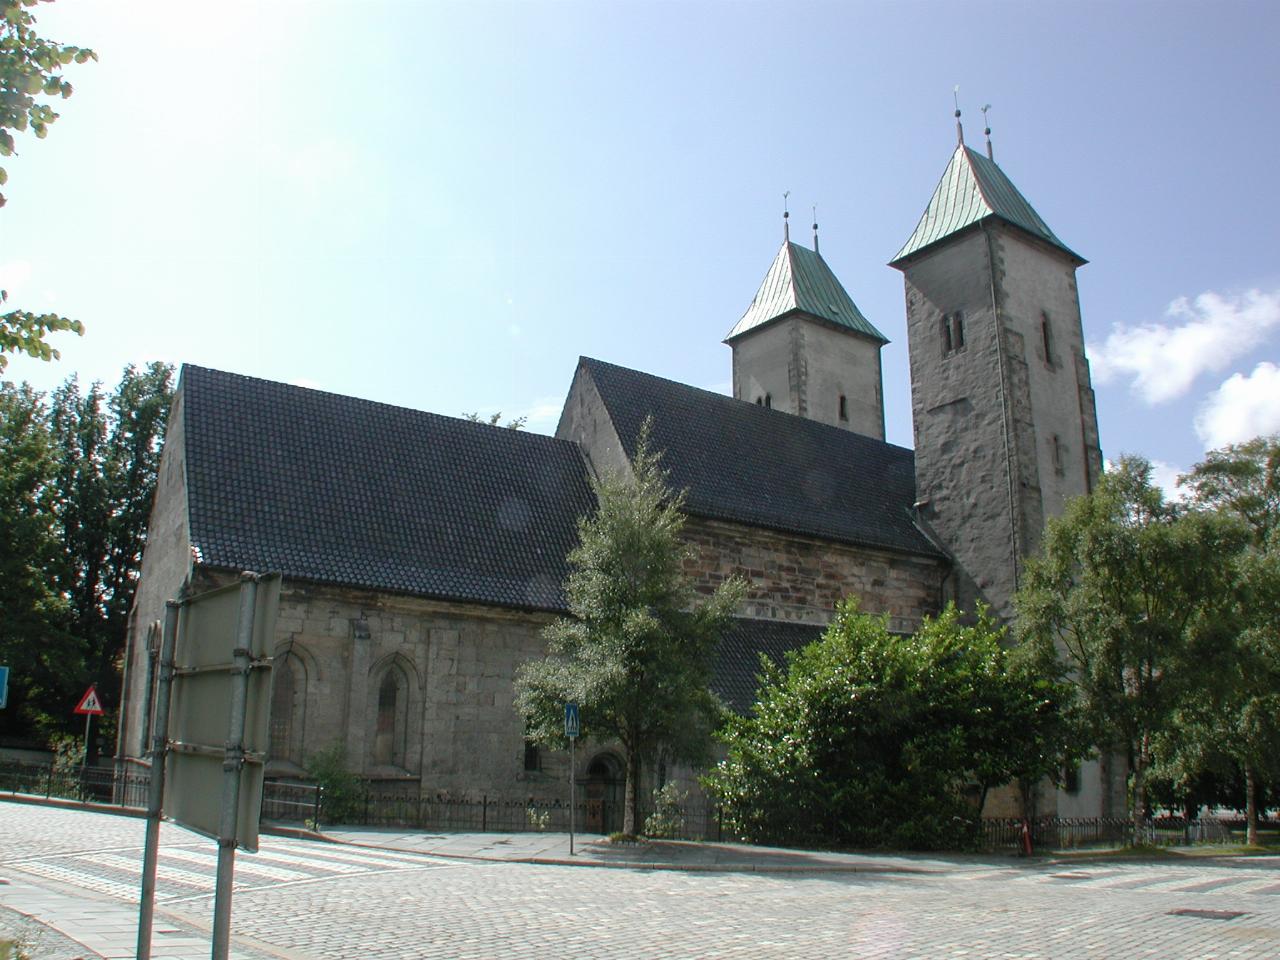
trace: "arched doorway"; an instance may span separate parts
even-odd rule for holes
[[[605,834],[619,831],[622,825],[625,776],[622,763],[612,753],[602,753],[594,757],[587,766],[585,779],[583,783],[586,808],[584,832]]]

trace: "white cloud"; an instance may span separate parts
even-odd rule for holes
[[[517,415],[526,418],[526,427],[536,432],[542,432],[554,429],[558,422],[563,403],[561,399],[552,397],[540,399]]]
[[[1215,449],[1231,443],[1243,442],[1257,436],[1280,432],[1280,367],[1265,361],[1258,364],[1250,375],[1234,374],[1206,398],[1195,419],[1195,428],[1206,450]]]
[[[1266,293],[1254,289],[1237,296],[1225,296],[1208,290],[1191,300],[1184,297],[1173,301],[1166,312],[1170,322],[1128,326],[1117,323],[1103,344],[1090,344],[1088,348],[1094,379],[1100,383],[1132,377],[1131,389],[1150,405],[1168,401],[1186,392],[1199,374],[1223,370],[1233,360],[1249,352],[1268,337],[1272,329],[1280,325],[1280,291]]]

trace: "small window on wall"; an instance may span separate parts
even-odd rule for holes
[[[1055,473],[1059,476],[1064,476],[1065,472],[1066,450],[1061,438],[1056,434],[1052,436],[1052,460]]]
[[[1067,767],[1063,771],[1063,787],[1064,791],[1070,794],[1077,794],[1080,790],[1080,768],[1077,763]]]
[[[838,411],[839,419],[847,422],[848,418],[847,399],[845,395],[841,394],[838,399]]]
[[[1047,366],[1054,367],[1055,363],[1051,325],[1047,313],[1042,313],[1041,320],[1041,331],[1044,360]]]
[[[940,319],[940,331],[944,357],[962,349],[965,344],[964,318],[962,312],[958,311],[951,313],[943,314]]]
[[[541,770],[541,759],[539,746],[532,741],[526,740],[524,744],[524,758],[523,767],[526,772],[534,772]]]

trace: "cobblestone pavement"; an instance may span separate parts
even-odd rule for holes
[[[611,870],[546,865],[458,860],[264,837],[261,854],[238,856],[234,927],[239,946],[287,958],[390,958],[717,957],[998,958],[1002,960],[1156,957],[1171,960],[1280,957],[1280,869],[1271,861],[1037,864],[931,860],[942,868],[913,873],[785,874]],[[0,886],[0,904],[23,882],[84,890],[97,898],[132,898],[142,823],[117,817],[0,803],[0,872],[13,886]],[[167,917],[205,929],[212,911],[212,843],[175,828],[164,830],[159,907]]]

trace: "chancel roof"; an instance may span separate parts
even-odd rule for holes
[[[672,487],[687,490],[686,509],[690,514],[861,545],[937,557],[939,552],[914,525],[911,514],[915,498],[913,451],[839,428],[589,358],[581,358],[580,365],[592,379],[628,458],[633,457],[642,422],[653,416],[652,445],[661,451]]]
[[[998,218],[1061,250],[1079,264],[1086,262],[1057,237],[994,161],[961,144],[956,149],[926,209],[913,233],[890,263],[895,266],[927,248],[990,217]]]
[[[565,557],[577,541],[576,520],[595,509],[584,461],[576,444],[544,436],[193,366],[184,366],[181,378],[191,541],[199,562],[216,567],[281,573],[288,577],[455,600],[558,611],[565,608],[562,586],[569,569]]]
[[[726,337],[726,342],[789,314],[799,312],[883,343],[889,342],[865,317],[818,252],[786,240],[772,263],[751,305]]]

